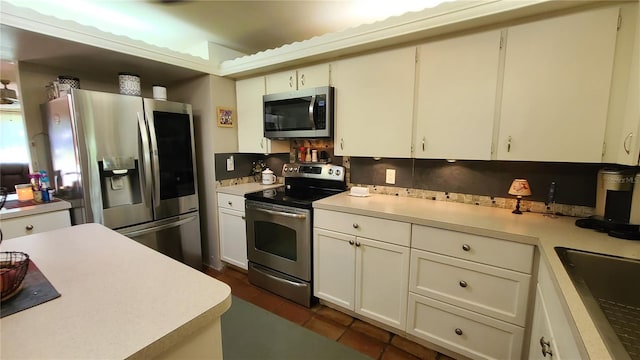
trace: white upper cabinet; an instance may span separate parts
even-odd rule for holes
[[[264,137],[263,124],[263,100],[262,98],[265,93],[265,81],[264,77],[257,77],[236,81],[236,88],[238,136],[238,151],[242,153],[282,153],[289,152],[289,145],[288,141],[273,141]]]
[[[627,165],[638,165],[640,160],[640,90],[639,86],[640,76],[640,12],[638,12],[638,2],[621,5],[621,27],[618,33],[616,55],[612,84],[609,118],[607,122],[605,152],[602,162],[609,163],[615,163]]]
[[[619,8],[605,8],[557,17],[511,27],[508,30],[497,153],[497,160],[561,161],[572,162],[601,162],[611,83]]]
[[[419,46],[418,76],[416,104],[416,124],[413,141],[415,158],[463,159],[474,160],[490,160],[495,112],[500,53],[501,32],[496,30],[430,42]]]
[[[330,82],[330,64],[321,64],[303,68],[271,74],[265,76],[267,94],[270,94],[324,86],[328,86]]]
[[[359,156],[407,158],[411,157],[411,149],[415,72],[415,47],[399,48],[337,61],[331,65],[331,79],[335,88],[335,134],[334,138],[335,154],[342,156]]]

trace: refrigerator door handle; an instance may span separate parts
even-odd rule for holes
[[[121,234],[128,237],[135,237],[164,230],[171,228],[180,226],[195,220],[197,216],[191,216],[186,218],[173,222],[149,228],[128,232],[122,232]]]
[[[145,205],[147,208],[151,208],[151,204],[146,200],[151,198],[150,189],[152,188],[151,173],[151,164],[149,144],[149,137],[145,123],[143,118],[138,111],[137,116],[142,146],[143,168],[142,175],[143,195]]]
[[[157,140],[153,117],[151,116],[145,111],[150,136],[151,150],[152,170],[154,175],[153,178],[157,180],[153,184],[153,195],[154,207],[157,207],[160,203],[160,179],[159,162]]]

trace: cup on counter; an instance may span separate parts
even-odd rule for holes
[[[15,187],[19,202],[20,201],[26,201],[33,200],[34,196],[31,184],[16,184]]]
[[[318,162],[318,150],[312,150],[311,159],[312,162]]]

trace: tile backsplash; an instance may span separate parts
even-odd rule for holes
[[[310,147],[324,151],[333,163],[345,166],[348,186],[365,186],[373,193],[421,198],[437,201],[447,201],[501,208],[515,209],[516,199],[507,193],[512,180],[516,178],[526,178],[532,189],[532,195],[521,200],[521,210],[539,213],[555,213],[583,218],[594,214],[597,173],[600,168],[612,166],[607,164],[525,162],[511,161],[464,161],[448,162],[444,160],[418,159],[399,159],[385,158],[378,160],[361,157],[334,157],[333,142],[329,140],[292,140],[290,153],[269,155],[255,154],[216,154],[216,177],[218,187],[260,181],[260,177],[250,176],[253,162],[261,160],[276,173],[279,182],[283,182],[281,171],[284,163],[297,161],[300,147]],[[551,181],[556,183],[556,202],[547,206],[546,203]],[[225,160],[229,155],[233,155],[236,160],[236,169],[228,173],[224,167]],[[395,170],[395,184],[385,183],[387,169]]]

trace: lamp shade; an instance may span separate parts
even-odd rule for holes
[[[514,179],[509,189],[508,194],[512,195],[521,196],[529,196],[532,194],[528,181],[525,179]]]

